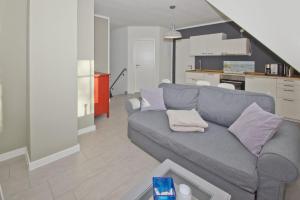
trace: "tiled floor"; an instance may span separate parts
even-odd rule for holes
[[[95,133],[83,135],[79,139],[81,147],[81,153],[74,155],[28,173],[24,157],[19,157],[10,161],[0,162],[0,183],[2,186],[6,200],[90,200],[117,200],[125,193],[137,184],[146,174],[151,172],[159,163],[130,142],[127,137],[127,115],[124,108],[125,96],[117,96],[112,99],[111,104],[111,115],[110,119],[102,118],[96,120],[97,131]]]
[[[127,116],[124,107],[125,96],[115,96],[111,102],[111,115],[110,119],[102,118],[96,120],[97,131],[91,134],[84,135],[79,138],[81,149],[80,153],[66,158],[46,166],[33,171],[29,173],[25,162],[25,158],[21,157],[0,163],[0,182],[3,188],[6,200],[107,200],[118,200],[124,194],[137,184],[146,174],[151,172],[159,163],[154,159],[131,143],[127,137]],[[296,200],[300,198],[300,180],[290,186],[287,192],[287,200]]]

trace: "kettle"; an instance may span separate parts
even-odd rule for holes
[[[271,75],[271,64],[266,64],[265,67],[265,75]]]

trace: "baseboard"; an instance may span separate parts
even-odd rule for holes
[[[3,190],[2,189],[1,184],[0,186],[0,200],[4,200]]]
[[[77,145],[53,154],[40,159],[35,161],[29,162],[28,167],[29,171],[31,171],[38,168],[46,165],[53,162],[61,159],[68,156],[78,152],[80,152],[80,146],[78,143]]]
[[[78,130],[78,135],[82,135],[85,134],[90,133],[96,130],[96,126],[94,125],[81,129]]]
[[[0,154],[0,162],[3,161],[11,159],[19,156],[24,155],[27,153],[27,148],[25,147],[21,147],[23,148],[16,149],[6,153]]]
[[[29,171],[31,171],[38,168],[68,156],[78,152],[80,151],[80,145],[78,144],[74,146],[61,151],[45,157],[35,161],[32,161],[31,163],[30,158],[28,152],[27,147],[23,147],[6,153],[0,154],[0,162],[3,161],[9,160],[19,156],[24,155],[25,156]],[[0,188],[0,198],[1,196],[1,186]]]

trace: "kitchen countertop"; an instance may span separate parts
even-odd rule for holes
[[[261,77],[268,78],[285,79],[291,79],[300,80],[300,76],[286,77],[287,76],[281,77],[283,76],[270,75],[266,75],[263,73],[255,72],[253,73],[249,72],[251,73],[239,74],[230,74],[232,75],[236,75],[250,77]],[[196,69],[194,70],[188,70],[185,72],[198,73],[203,73],[220,74],[224,74],[223,70],[204,70]]]
[[[219,74],[223,74],[223,70],[204,70],[196,69],[194,70],[187,70],[186,72],[203,73],[210,73]]]

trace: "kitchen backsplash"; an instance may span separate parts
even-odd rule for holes
[[[255,62],[253,61],[224,61],[224,73],[231,73],[244,74],[246,72],[255,72]]]

